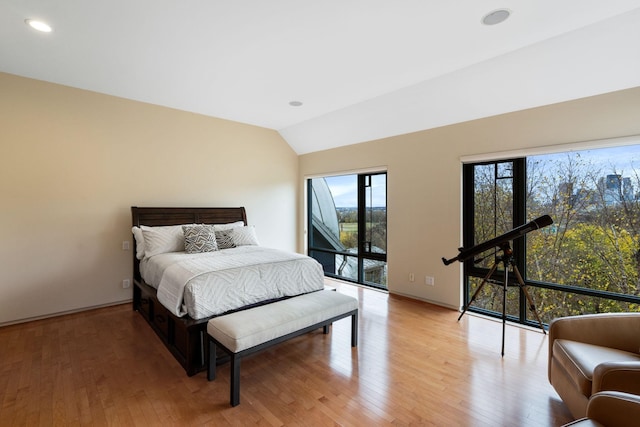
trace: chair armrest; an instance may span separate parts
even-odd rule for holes
[[[551,379],[551,361],[553,357],[553,344],[556,339],[564,339],[608,347],[636,353],[640,352],[640,313],[600,313],[602,314],[582,315],[557,318],[551,321],[549,328],[548,374]]]
[[[590,399],[587,408],[587,417],[608,427],[628,427],[637,426],[640,415],[640,396],[632,394],[610,391],[596,393]]]
[[[603,362],[596,367],[593,374],[592,393],[593,394],[603,391],[614,391],[625,392],[640,395],[640,361],[636,362]]]
[[[549,330],[550,341],[560,338],[580,342],[603,346],[636,353],[640,352],[640,313],[606,313],[600,314],[587,315],[564,317],[555,319],[550,323]]]

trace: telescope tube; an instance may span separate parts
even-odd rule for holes
[[[497,247],[504,243],[515,239],[529,232],[549,225],[553,223],[552,218],[548,215],[544,215],[529,222],[511,230],[499,236],[479,244],[468,249],[460,248],[457,256],[448,260],[443,257],[442,260],[445,265],[448,265],[456,261],[460,261],[461,262],[469,258],[492,248]]]

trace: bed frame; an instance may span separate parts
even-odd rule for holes
[[[139,261],[136,257],[136,246],[134,238],[133,260],[133,277],[134,281],[133,298],[133,310],[138,311],[185,370],[188,376],[192,376],[201,371],[206,370],[206,362],[208,358],[208,349],[206,345],[206,329],[209,318],[195,320],[188,317],[176,317],[158,301],[156,289],[146,284],[140,274]],[[181,208],[145,207],[132,207],[132,225],[138,227],[142,225],[155,226],[176,225],[193,223],[206,224],[220,224],[241,221],[247,224],[246,213],[244,207],[224,208]]]

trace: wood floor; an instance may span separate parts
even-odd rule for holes
[[[411,425],[450,426],[560,426],[572,418],[547,381],[547,336],[539,332],[507,325],[505,357],[500,356],[502,323],[467,314],[458,323],[456,311],[341,283],[337,290],[360,299],[359,347],[350,348],[350,319],[335,322],[330,335],[323,335],[321,329],[242,360],[240,406],[229,407],[229,365],[219,367],[217,380],[208,383],[205,372],[189,378],[138,314],[132,311],[129,304],[0,328],[0,426],[77,425],[165,425],[358,426]]]

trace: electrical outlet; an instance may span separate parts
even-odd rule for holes
[[[414,282],[415,280],[415,278],[414,273],[409,273],[409,277],[408,278],[409,282]]]
[[[425,284],[430,286],[434,286],[434,277],[430,276],[425,276]]]
[[[130,250],[130,242],[128,241],[123,241],[122,244],[122,250]]]
[[[130,279],[124,279],[122,282],[122,288],[125,289],[130,288]]]

